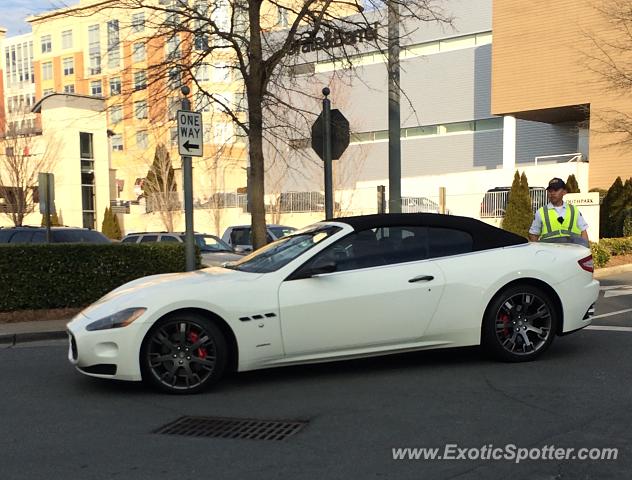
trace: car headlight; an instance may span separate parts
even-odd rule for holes
[[[86,326],[86,330],[91,331],[119,328],[125,327],[130,324],[142,315],[146,310],[146,308],[129,308],[95,321]]]

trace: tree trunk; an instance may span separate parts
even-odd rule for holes
[[[250,44],[249,53],[249,74],[244,78],[246,86],[249,109],[249,130],[248,134],[249,146],[249,157],[250,163],[248,183],[251,219],[253,249],[258,249],[266,244],[266,228],[264,194],[265,190],[264,183],[263,127],[262,103],[266,76],[263,64],[263,53],[261,39],[260,16],[261,1],[250,1],[249,6],[250,34],[249,40]]]

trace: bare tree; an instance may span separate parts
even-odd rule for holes
[[[164,144],[157,144],[153,162],[142,185],[143,191],[146,197],[146,201],[147,211],[158,212],[166,230],[170,232],[174,231],[174,214],[180,210],[180,202],[178,196],[175,178],[175,174],[169,153]]]
[[[595,74],[595,82],[600,89],[607,91],[616,96],[628,96],[632,86],[632,6],[629,0],[599,0],[592,3],[594,9],[605,23],[595,31],[583,31],[589,46],[581,52],[586,67]],[[611,144],[626,146],[632,145],[632,114],[618,108],[606,108],[589,113],[602,122],[601,133],[616,134],[616,139]]]
[[[76,7],[69,15],[88,15],[109,10],[108,16],[116,17],[116,10],[126,12],[121,18],[136,12],[147,12],[144,22],[146,32],[145,43],[149,46],[146,82],[152,98],[166,98],[180,82],[193,86],[196,93],[211,101],[214,109],[235,125],[239,133],[248,138],[249,175],[248,182],[254,247],[258,248],[266,242],[264,195],[265,191],[264,130],[269,130],[272,135],[287,135],[288,124],[282,118],[266,115],[271,107],[285,106],[289,110],[298,110],[293,97],[305,93],[286,81],[296,72],[295,67],[313,62],[315,57],[344,61],[348,72],[353,72],[354,56],[367,42],[385,52],[386,29],[378,27],[385,24],[388,13],[383,0],[281,0],[197,0],[119,0]],[[451,22],[441,7],[442,0],[390,0],[389,5],[398,8],[402,19],[414,19],[419,22]],[[243,84],[243,97],[229,99],[200,79],[199,70],[209,67],[226,71],[227,80]],[[305,110],[304,115],[313,120],[313,112]],[[128,85],[128,92],[139,86]]]
[[[9,218],[15,226],[21,226],[26,216],[34,211],[35,204],[39,202],[38,185],[38,176],[40,172],[50,173],[55,166],[59,149],[59,144],[52,136],[44,137],[36,128],[20,128],[17,123],[12,123],[0,138],[0,212]]]

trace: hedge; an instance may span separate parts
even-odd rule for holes
[[[593,243],[591,242],[590,246],[594,264],[595,267],[598,268],[604,267],[608,262],[611,256],[608,250],[600,243]]]
[[[599,242],[612,256],[632,254],[632,237],[625,237],[621,238],[602,238]]]
[[[25,309],[45,309],[79,307],[88,305],[122,284],[141,277],[155,274],[185,271],[185,255],[184,244],[171,244],[149,243],[145,244],[112,244],[108,245],[82,244],[46,244],[0,245],[0,311],[9,311]],[[200,266],[200,251],[196,248],[196,264]]]

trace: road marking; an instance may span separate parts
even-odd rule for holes
[[[610,286],[603,286],[599,289],[604,292],[604,298],[620,296],[625,295],[632,295],[632,285],[614,285]]]
[[[628,309],[612,312],[602,314],[591,317],[591,319],[594,319],[606,317],[620,314],[630,312],[632,312],[632,308]]]
[[[591,330],[612,331],[627,331],[632,332],[632,327],[610,326],[594,326],[592,325],[585,328]]]

